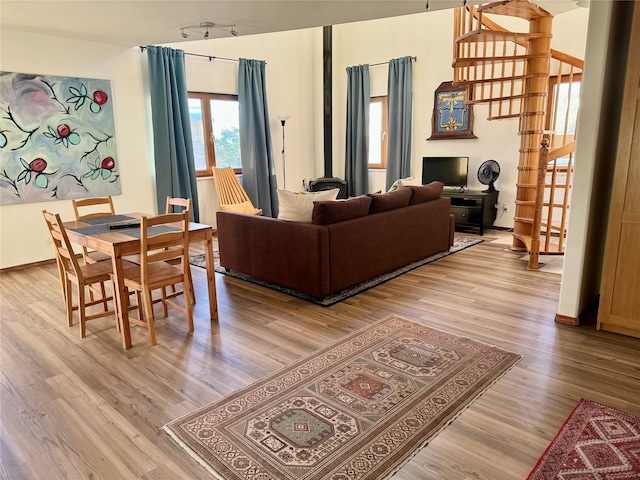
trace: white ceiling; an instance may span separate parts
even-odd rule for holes
[[[353,0],[349,1],[339,0],[322,1],[302,0],[273,1],[267,0],[244,1],[240,0],[220,1],[198,0],[64,0],[0,0],[0,28],[21,31],[130,46],[172,43],[186,41],[180,35],[180,27],[207,22],[222,24],[235,24],[235,30],[241,36],[338,24],[425,12],[425,0]],[[575,0],[543,0],[536,3],[554,14],[575,8]],[[460,6],[461,0],[430,0],[430,11]],[[228,28],[210,29],[210,39],[231,36]]]

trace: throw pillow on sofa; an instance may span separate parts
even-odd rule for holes
[[[312,223],[318,225],[328,225],[334,223],[345,221],[368,215],[371,201],[370,196],[362,195],[344,200],[326,201],[315,201],[312,214]]]
[[[387,192],[391,192],[396,190],[402,186],[408,186],[413,185],[417,186],[421,185],[421,179],[415,176],[411,176],[405,178],[396,180],[391,186]]]
[[[370,214],[380,213],[408,206],[412,193],[412,192],[407,186],[402,186],[393,191],[379,194],[370,194],[371,199],[371,203],[369,211]]]
[[[426,185],[418,186],[408,186],[412,193],[409,205],[413,205],[419,203],[435,200],[441,197],[442,191],[443,191],[444,183],[439,181],[435,181]]]
[[[312,219],[312,213],[314,205],[313,201],[331,201],[336,199],[340,190],[337,188],[316,192],[293,192],[285,190],[277,190],[279,205],[278,219],[304,223],[311,223]]]

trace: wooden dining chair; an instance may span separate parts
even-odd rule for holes
[[[116,215],[111,196],[106,197],[100,197],[80,199],[73,199],[72,203],[76,221],[80,221],[90,219]],[[99,252],[91,251],[84,246],[82,248],[82,255],[85,264],[90,264],[105,260],[110,260],[109,255]]]
[[[192,200],[189,198],[171,197],[169,195],[166,199],[166,207],[165,212],[166,214],[175,213],[188,212],[188,219],[191,220],[192,216]],[[126,257],[127,260],[137,264],[141,264],[141,259],[140,254],[133,254]],[[180,258],[178,258],[165,260],[172,265],[178,265],[182,262]],[[193,287],[190,292],[190,297],[192,305],[196,303]],[[190,266],[188,266],[188,275],[190,284],[193,285]],[[171,289],[173,293],[177,292],[176,286],[172,284]],[[162,300],[157,298],[153,301],[157,303]]]
[[[188,220],[191,221],[192,217],[192,202],[191,198],[184,198],[167,196],[165,213],[180,213],[183,211],[189,211],[189,215]]]
[[[55,248],[56,257],[59,267],[68,323],[71,328],[73,324],[73,311],[77,310],[79,314],[80,334],[83,339],[86,335],[86,322],[95,319],[115,314],[115,310],[108,307],[108,302],[114,298],[105,294],[105,283],[111,281],[112,266],[111,262],[102,262],[80,265],[59,215],[42,210],[42,212]],[[96,284],[100,286],[100,297],[88,301],[86,297],[86,290],[95,288]],[[87,314],[87,308],[99,304],[103,305],[102,312]],[[78,292],[78,304],[73,306],[73,291],[72,284],[75,284]],[[130,268],[133,264],[126,264]]]
[[[251,214],[262,215],[262,210],[255,207],[251,201],[232,168],[230,167],[213,168],[214,174],[213,178],[220,210],[228,210]]]
[[[188,249],[189,245],[188,220],[189,212],[185,211],[179,214],[175,213],[141,218],[140,232],[141,250],[139,267],[134,269],[125,269],[124,274],[124,286],[137,294],[138,306],[144,304],[144,317],[139,308],[135,307],[123,309],[127,317],[132,309],[138,310],[138,318],[130,317],[128,322],[146,327],[149,333],[151,346],[156,344],[152,291],[160,289],[164,316],[168,316],[167,305],[183,312],[187,316],[189,332],[193,332],[193,310],[190,298],[192,287],[189,277]],[[170,294],[166,294],[166,287],[182,283],[182,289]],[[184,307],[175,301],[178,296],[184,296]],[[179,265],[172,265],[166,261],[180,258]]]
[[[190,222],[193,216],[192,211],[192,200],[189,198],[172,197],[168,196],[166,200],[166,207],[165,212],[166,214],[175,213],[179,213],[184,211],[188,212],[188,219]],[[190,289],[190,299],[192,304],[196,304],[194,289]],[[180,259],[171,259],[166,262],[176,265],[180,264]],[[193,288],[193,285],[190,266],[188,264],[188,273],[189,281]],[[172,284],[171,288],[174,293],[176,292],[176,286]]]

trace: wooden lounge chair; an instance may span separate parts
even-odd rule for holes
[[[239,181],[236,175],[231,167],[225,167],[223,168],[214,168],[214,180],[218,202],[221,210],[228,210],[257,215],[261,215],[263,210],[255,208],[243,187]]]

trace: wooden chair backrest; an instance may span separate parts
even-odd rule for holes
[[[245,202],[250,202],[250,199],[231,167],[225,167],[223,168],[214,168],[214,179],[218,201],[220,205],[230,205],[239,204]]]
[[[172,213],[149,217],[141,217],[140,233],[141,243],[141,277],[142,283],[148,283],[152,289],[153,279],[148,276],[148,265],[155,262],[161,262],[181,258],[183,275],[188,271],[188,254],[189,238],[188,234],[189,212],[185,210],[181,213]],[[163,227],[155,230],[151,227]]]
[[[191,214],[192,210],[192,201],[190,198],[170,197],[168,195],[166,202],[166,208],[165,213],[179,213],[183,211],[189,211],[188,220],[191,220],[192,216]]]
[[[76,220],[80,220],[116,215],[111,196],[106,197],[100,197],[81,199],[76,199],[72,200],[73,207]],[[100,205],[108,205],[106,209],[96,212],[95,208],[91,208],[89,213],[81,214],[79,210],[80,208],[97,206]]]
[[[64,270],[67,276],[72,280],[76,281],[80,284],[83,284],[84,280],[81,269],[59,214],[53,214],[43,210],[42,212],[54,244],[57,258]]]

